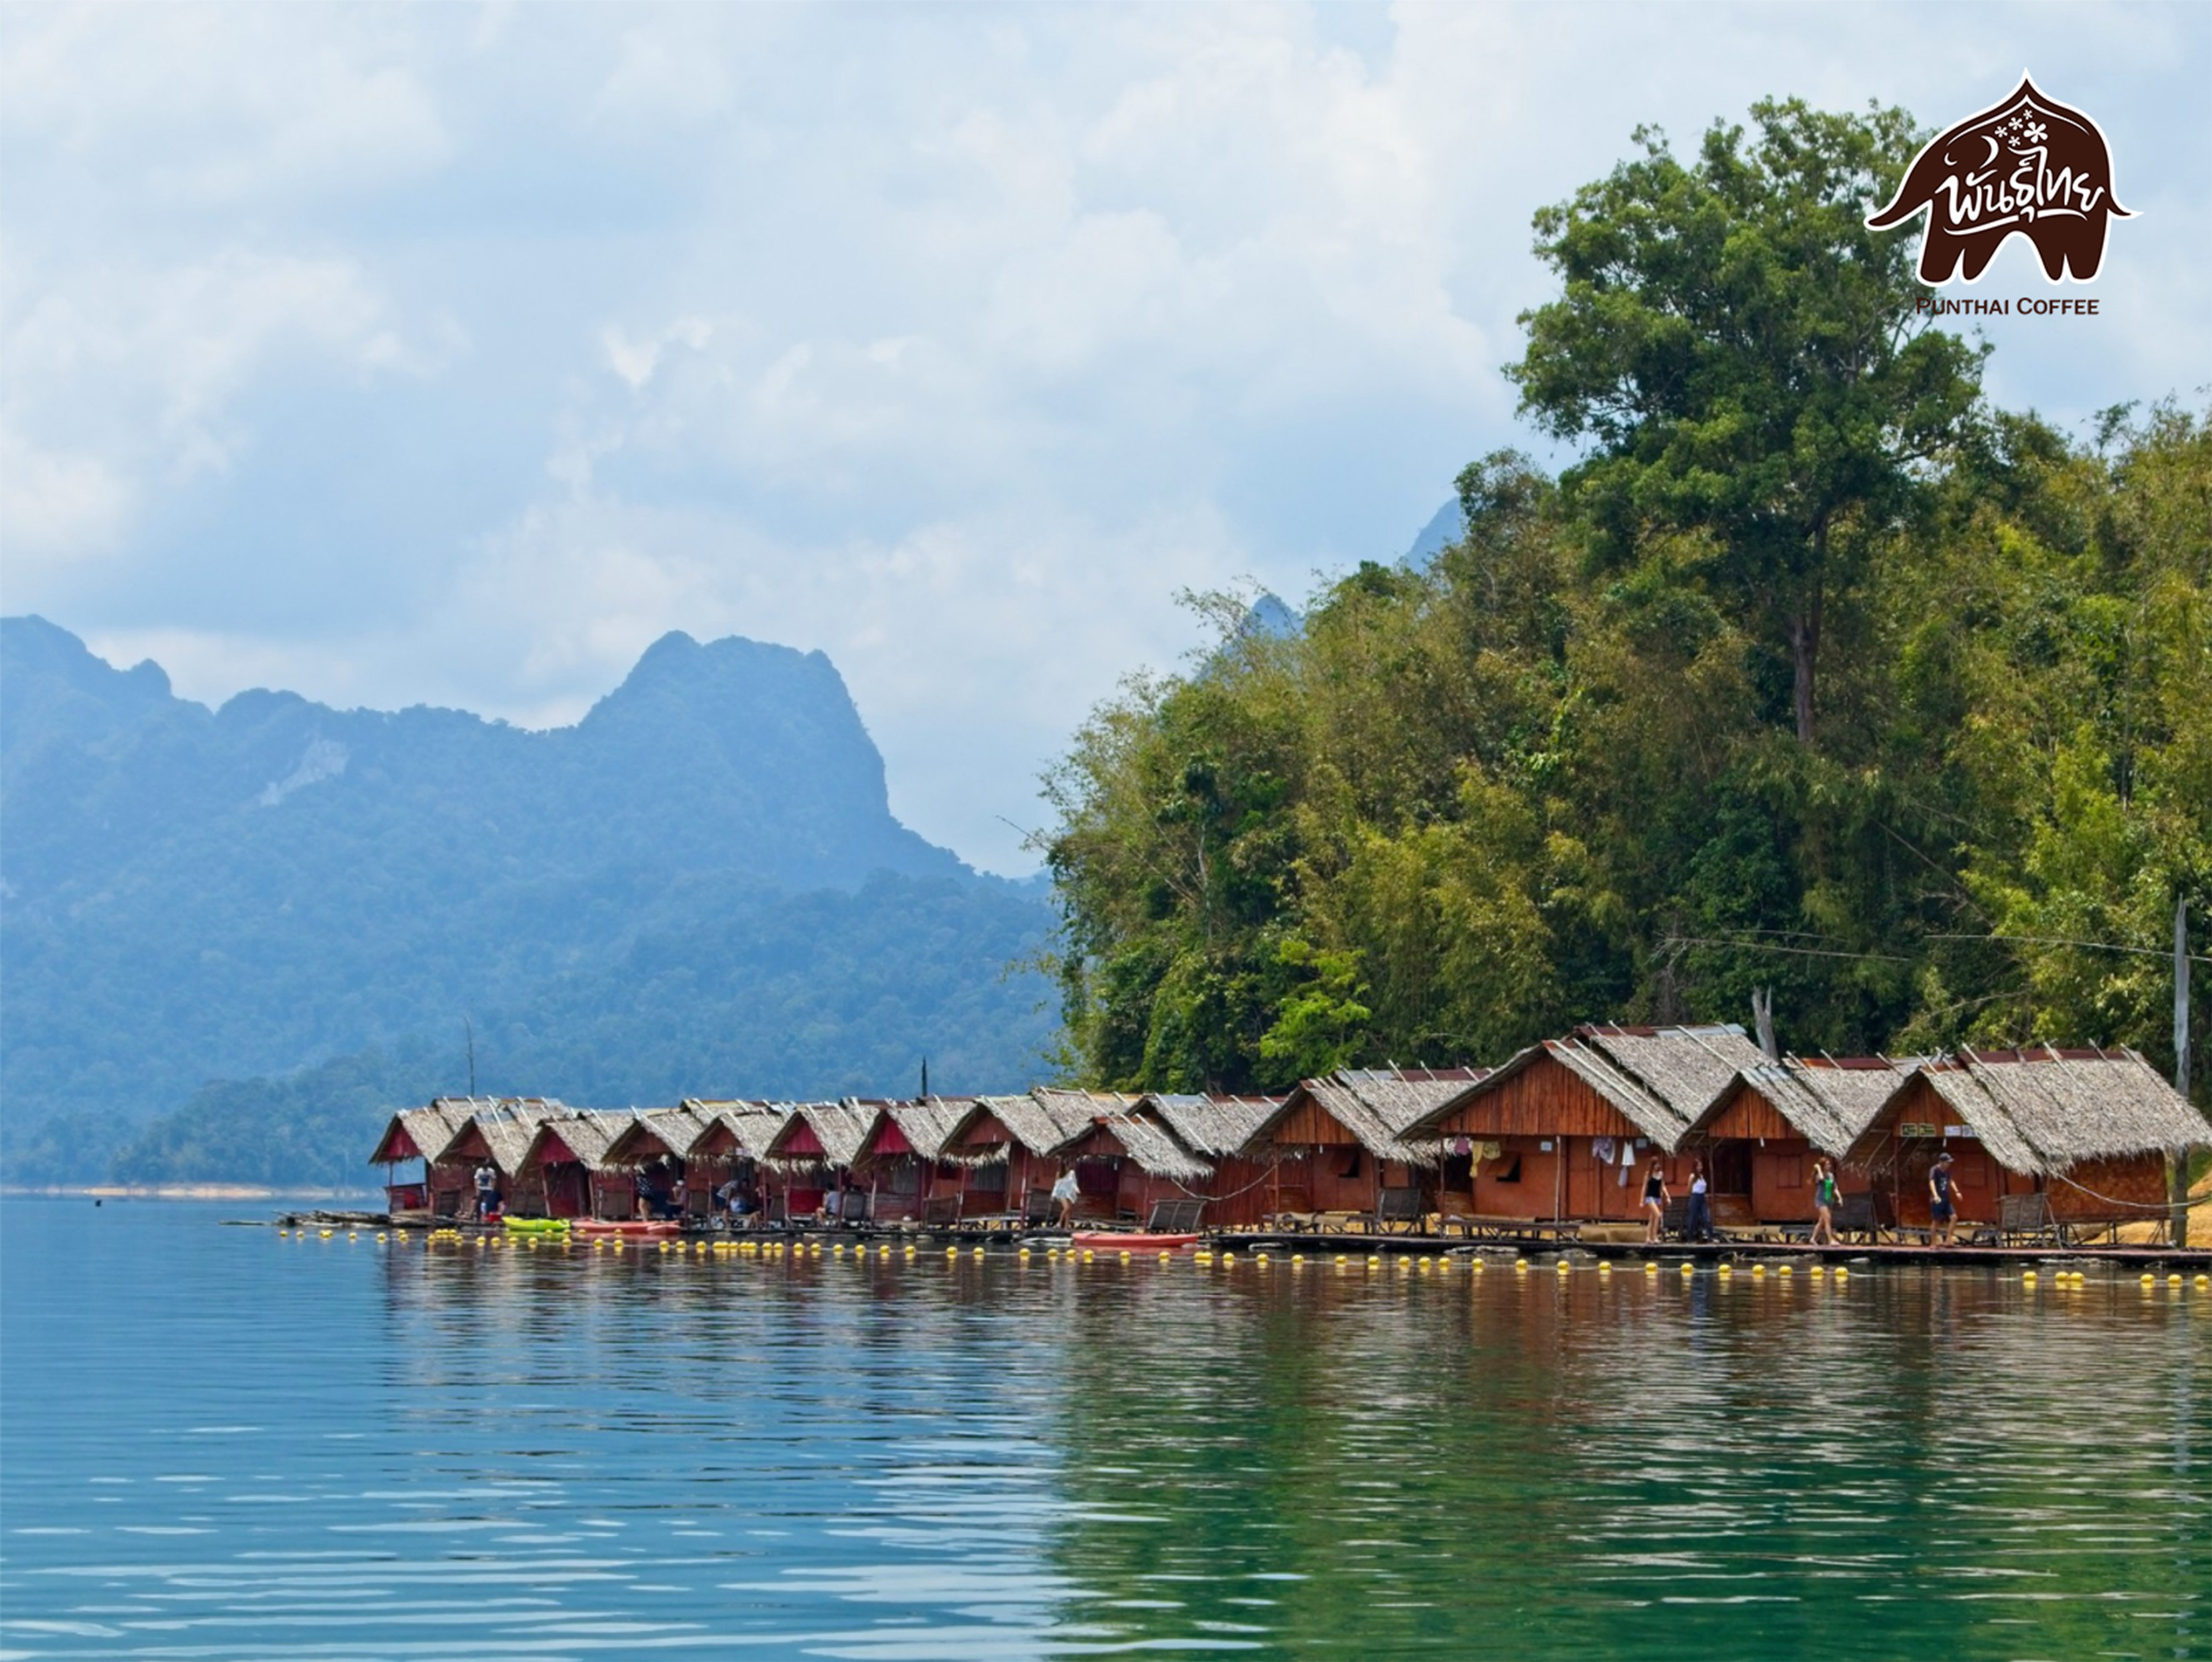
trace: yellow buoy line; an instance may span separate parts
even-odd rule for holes
[[[671,1259],[781,1260],[811,1263],[824,1259],[824,1242],[811,1239],[573,1237],[564,1229],[514,1234],[444,1226],[421,1232],[422,1245],[484,1252],[584,1249],[619,1255],[631,1250]],[[1233,1245],[1197,1245],[1188,1255],[1167,1249],[1106,1248],[1103,1260],[1119,1267],[1145,1261],[1169,1266],[1182,1259],[1195,1266],[1224,1270],[1238,1267],[1302,1269],[1308,1255],[1257,1244],[1241,1259]],[[1340,1251],[1328,1259],[1340,1272],[1358,1265],[1371,1274],[1394,1265],[1401,1276],[1448,1274],[1462,1266],[1473,1277],[1490,1267],[1486,1252],[1389,1254],[1370,1250],[1363,1256]],[[364,1225],[295,1223],[276,1229],[278,1239],[335,1240],[406,1247],[414,1233],[404,1228],[374,1228]],[[897,1243],[831,1241],[828,1262],[857,1265],[913,1260],[934,1242],[923,1240]],[[995,1256],[1018,1265],[1095,1265],[1103,1259],[1099,1248],[1023,1240]],[[1741,1267],[1753,1282],[1792,1283],[1798,1265],[1751,1256],[1740,1263],[1725,1258],[1711,1261],[1710,1272],[1717,1283],[1732,1284]],[[1617,1267],[1610,1258],[1588,1262],[1565,1252],[1546,1260],[1512,1257],[1510,1268],[1522,1277],[1547,1262],[1562,1279],[1582,1269],[1593,1269],[1601,1282],[1611,1279]],[[2018,1280],[2022,1289],[2087,1288],[2091,1277],[2081,1268],[2023,1266]],[[2142,1290],[2212,1290],[2212,1272],[2143,1270],[2136,1279]],[[1850,1281],[1850,1267],[1814,1260],[1803,1265],[1808,1280],[1842,1285]],[[995,1255],[982,1243],[964,1249],[956,1242],[942,1248],[947,1264],[984,1260]],[[1660,1259],[1637,1259],[1645,1278],[1657,1277],[1663,1269]],[[1683,1259],[1675,1267],[1686,1282],[1700,1273],[1699,1261]]]

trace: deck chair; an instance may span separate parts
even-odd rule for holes
[[[919,1222],[923,1229],[949,1228],[955,1227],[960,1222],[962,1195],[954,1193],[927,1197],[922,1202]]]
[[[1871,1243],[1879,1240],[1879,1225],[1873,1192],[1840,1194],[1831,1214],[1836,1234],[1839,1240],[1858,1240]]]
[[[1304,1188],[1284,1186],[1276,1196],[1276,1208],[1264,1216],[1261,1221],[1263,1228],[1285,1231],[1314,1227],[1316,1222],[1310,1194]]]
[[[1408,1233],[1417,1228],[1422,1219],[1421,1198],[1418,1187],[1384,1188],[1379,1194],[1376,1207],[1370,1220],[1371,1231],[1378,1233],[1389,1233],[1395,1226],[1401,1226]]]
[[[1146,1228],[1148,1233],[1167,1234],[1192,1234],[1198,1232],[1206,1202],[1200,1198],[1159,1200],[1153,1204]]]
[[[2047,1192],[2034,1192],[2000,1196],[1997,1232],[2001,1244],[2009,1245],[2021,1240],[2056,1243],[2063,1241],[2063,1234],[2053,1215]]]

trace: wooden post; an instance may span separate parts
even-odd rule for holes
[[[2185,1101],[2190,1090],[2190,961],[2187,950],[2187,898],[2185,893],[2177,895],[2174,919],[2174,978],[2173,1003],[2174,1085]],[[2171,1236],[2176,1248],[2187,1246],[2190,1154],[2186,1150],[2172,1157],[2170,1164]]]

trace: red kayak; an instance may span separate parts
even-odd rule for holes
[[[1071,1236],[1071,1243],[1077,1247],[1097,1250],[1138,1252],[1141,1251],[1156,1252],[1176,1250],[1191,1246],[1202,1238],[1195,1234],[1172,1234],[1079,1232]]]
[[[643,1222],[576,1220],[570,1224],[570,1234],[587,1238],[664,1239],[676,1237],[681,1234],[683,1226],[673,1221]]]

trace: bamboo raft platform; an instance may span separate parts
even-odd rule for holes
[[[2212,1272],[2212,1247],[2181,1247],[2155,1243],[2086,1244],[2048,1241],[2014,1244],[1942,1245],[1906,1240],[1862,1241],[1817,1246],[1801,1240],[1739,1238],[1703,1242],[1583,1240],[1569,1226],[1541,1224],[1520,1231],[1503,1230],[1475,1240],[1425,1233],[1309,1232],[1277,1230],[1206,1231],[1189,1251],[1308,1256],[1317,1259],[1341,1256],[1571,1259],[1621,1264],[1795,1264],[1863,1266],[1908,1265],[2017,1270],[2059,1263],[2141,1271]],[[691,1246],[701,1242],[926,1246],[1075,1250],[1072,1232],[1003,1225],[921,1228],[884,1225],[823,1226],[805,1224],[738,1230],[689,1228],[672,1238]],[[367,1211],[306,1210],[281,1214],[272,1223],[282,1228],[374,1228],[419,1234],[506,1234],[503,1223],[401,1216]]]

